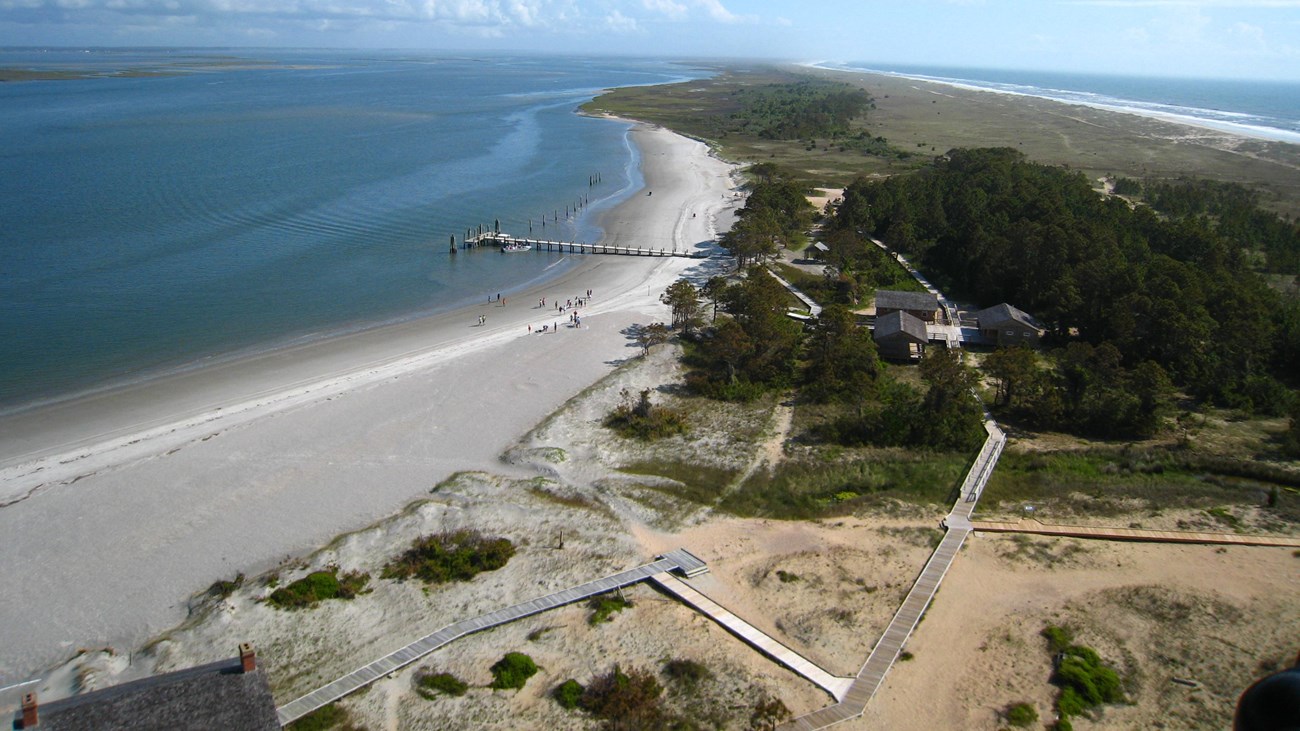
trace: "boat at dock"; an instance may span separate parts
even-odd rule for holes
[[[532,248],[532,244],[512,242],[502,246],[500,250],[504,253],[508,253],[530,251]]]

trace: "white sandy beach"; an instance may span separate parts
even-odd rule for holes
[[[23,680],[87,647],[130,648],[185,618],[188,598],[219,579],[257,572],[396,511],[456,471],[480,469],[510,472],[498,457],[541,419],[637,350],[624,332],[629,326],[668,318],[658,296],[679,274],[711,264],[688,259],[591,256],[574,270],[540,287],[506,294],[506,306],[485,303],[451,313],[208,368],[0,420],[0,532],[5,536],[0,578],[9,598],[0,609],[0,687]],[[643,238],[689,248],[709,242],[729,223],[733,168],[711,156],[704,145],[660,129],[635,129],[650,195],[638,194],[606,216],[608,239],[626,244]],[[581,311],[583,327],[575,330],[549,305],[594,289],[594,301]],[[537,334],[539,327],[559,322],[559,333]]]

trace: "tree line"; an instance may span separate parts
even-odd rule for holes
[[[728,115],[728,126],[732,131],[765,139],[786,140],[826,137],[831,139],[849,136],[851,122],[874,107],[873,99],[867,92],[849,84],[822,80],[806,80],[792,83],[770,84],[757,87],[737,89],[733,98],[739,108]]]

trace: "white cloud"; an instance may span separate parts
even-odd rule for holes
[[[1300,0],[1067,0],[1062,4],[1071,5],[1130,8],[1166,7],[1221,8],[1246,9],[1252,8],[1263,9],[1277,9],[1300,8]]]
[[[614,32],[623,33],[631,33],[636,32],[639,28],[638,21],[634,18],[623,15],[619,10],[615,9],[606,16],[605,22],[607,27]]]
[[[728,23],[733,23],[740,22],[743,18],[732,13],[721,4],[720,0],[697,0],[698,4],[704,8],[710,17],[719,22]]]
[[[680,19],[686,16],[688,12],[688,8],[683,4],[674,0],[642,0],[642,4],[646,9],[663,15],[673,19]]]

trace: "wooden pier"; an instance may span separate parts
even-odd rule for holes
[[[519,246],[530,246],[532,250],[559,253],[600,254],[657,257],[674,257],[698,259],[708,257],[708,253],[673,249],[660,249],[619,246],[518,237],[492,231],[486,231],[465,238],[465,245],[470,248],[482,246],[503,247],[512,245]]]

